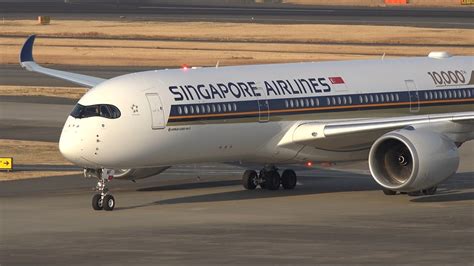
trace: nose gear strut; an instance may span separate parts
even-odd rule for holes
[[[92,197],[92,206],[94,210],[101,210],[112,211],[115,206],[115,200],[113,196],[109,193],[109,189],[107,187],[107,183],[113,179],[114,173],[114,169],[84,169],[84,173],[85,177],[90,177],[95,176],[98,180],[97,184],[94,190],[99,192]]]

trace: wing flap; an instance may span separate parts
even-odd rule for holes
[[[20,65],[24,68],[29,71],[36,72],[47,75],[53,77],[65,80],[83,86],[91,88],[106,80],[101,78],[85,75],[63,71],[48,68],[40,66],[34,61],[32,52],[35,39],[36,35],[31,35],[25,42],[21,50],[20,55]]]

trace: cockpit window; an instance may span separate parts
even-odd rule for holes
[[[111,119],[119,118],[121,114],[119,109],[116,107],[112,105],[106,104],[100,104],[96,105],[84,106],[80,104],[77,104],[73,110],[70,115],[75,118],[80,118],[78,119],[84,118],[98,116]]]

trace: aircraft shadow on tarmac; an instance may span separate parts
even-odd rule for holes
[[[169,204],[199,203],[268,198],[297,196],[315,194],[343,192],[366,191],[381,190],[380,186],[369,176],[365,175],[335,171],[326,171],[331,172],[336,173],[337,177],[317,176],[313,176],[303,175],[299,177],[299,185],[293,190],[288,190],[270,191],[261,189],[249,190],[242,189],[237,191],[229,191],[162,200],[140,205],[127,207],[117,207],[116,210],[121,210],[137,208],[156,205]],[[474,183],[472,179],[473,173],[463,173],[441,184],[437,194],[430,196],[423,196],[415,197],[409,201],[414,202],[422,203],[431,202],[444,202],[474,200],[474,192],[464,192],[459,189],[465,189],[474,188]],[[175,190],[182,190],[230,186],[236,186],[241,184],[241,180],[228,180],[224,181],[216,181],[196,183],[191,183],[149,187],[137,189],[140,192],[151,192]]]

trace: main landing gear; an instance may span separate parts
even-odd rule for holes
[[[248,190],[253,190],[259,186],[263,189],[274,190],[278,190],[281,185],[285,189],[294,189],[297,182],[297,178],[296,174],[293,170],[289,169],[284,170],[280,176],[277,168],[273,166],[269,166],[264,168],[257,174],[257,172],[253,170],[246,170],[242,177],[243,186]]]
[[[103,169],[85,169],[83,174],[87,177],[91,177],[93,176],[99,179],[95,188],[98,193],[94,194],[92,198],[92,206],[94,210],[101,210],[112,211],[114,208],[116,203],[114,197],[110,194],[108,189],[106,185],[109,182],[113,179],[113,174],[114,174],[113,170]]]
[[[416,196],[429,195],[433,195],[435,194],[437,190],[437,186],[434,186],[429,188],[421,190],[409,192],[408,193],[402,192],[399,193],[402,194],[407,194],[410,196]],[[385,195],[396,195],[397,193],[397,191],[386,189],[382,189],[382,190]]]

